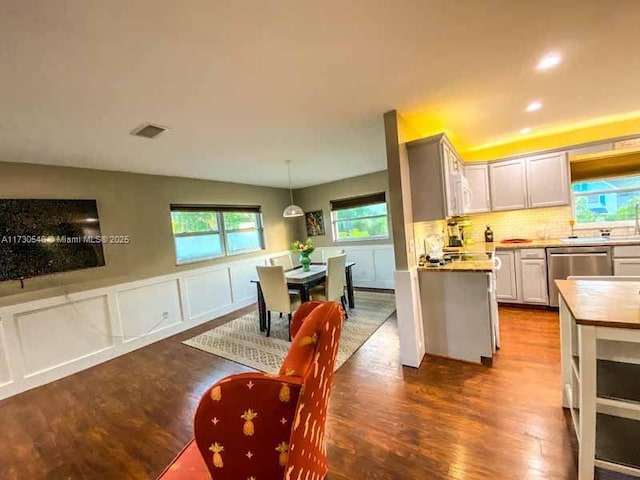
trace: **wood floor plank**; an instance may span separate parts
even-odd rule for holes
[[[396,320],[393,315],[336,374],[327,428],[330,480],[378,479],[383,480],[428,479],[481,480],[489,479],[576,480],[576,446],[569,419],[561,407],[558,314],[550,311],[501,308],[502,346],[492,368],[428,356],[419,370],[400,366]],[[192,416],[200,396],[210,384],[230,374],[250,370],[241,365],[186,346],[179,343],[215,325],[246,313],[251,307],[66,378],[0,402],[0,478],[5,479],[153,479],[192,436]]]

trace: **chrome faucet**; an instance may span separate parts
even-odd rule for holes
[[[639,218],[640,208],[640,202],[635,203],[635,227],[634,234],[636,235],[640,235],[640,222]]]

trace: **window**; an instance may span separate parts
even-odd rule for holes
[[[264,248],[264,240],[260,207],[199,206],[171,205],[171,216],[177,262],[184,263],[256,251]]]
[[[623,224],[635,219],[635,212],[636,204],[640,202],[640,175],[612,178],[592,179],[587,181],[575,182],[571,185],[574,200],[576,224],[581,224],[585,226],[607,223],[614,224],[614,223]]]
[[[335,241],[373,240],[389,238],[388,218],[385,192],[376,194],[331,201],[331,212],[333,236]]]

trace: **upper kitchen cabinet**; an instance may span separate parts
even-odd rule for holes
[[[491,210],[495,211],[506,210],[521,209],[526,208],[527,204],[526,179],[526,169],[524,159],[517,159],[494,163],[489,165],[490,174]]]
[[[444,134],[434,136],[406,143],[408,154],[413,218],[414,222],[438,220],[455,215],[462,214],[461,201],[454,193],[453,184],[456,174],[462,173],[464,167],[460,157]]]
[[[490,185],[493,211],[564,205],[569,204],[569,184],[566,154],[563,152],[550,154],[540,155],[494,163],[490,164]]]
[[[465,213],[476,213],[489,212],[491,207],[490,203],[489,182],[489,168],[487,164],[471,164],[465,166],[464,170],[465,176],[469,184],[470,191],[472,192],[470,206]]]
[[[535,207],[545,207],[561,205],[565,205],[569,203],[569,184],[567,162],[566,154],[563,152],[537,156],[526,158],[527,179],[528,193],[528,206],[532,208]]]

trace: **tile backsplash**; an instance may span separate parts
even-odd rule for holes
[[[500,212],[493,212],[466,216],[471,221],[471,237],[474,243],[483,242],[486,226],[490,225],[494,233],[494,240],[498,241],[509,238],[529,238],[533,239],[546,238],[567,238],[571,232],[569,221],[572,217],[572,208],[568,206],[541,208]],[[414,234],[417,254],[423,253],[424,239],[431,234],[441,235],[445,230],[445,243],[446,241],[446,221],[421,222],[414,224]],[[600,232],[598,228],[586,229],[581,227],[574,230],[577,236],[582,237],[599,236]],[[624,235],[630,235],[634,233],[634,226],[628,227],[617,227],[611,229],[613,236]]]
[[[570,206],[560,207],[540,208],[470,215],[472,238],[475,242],[484,242],[484,232],[488,224],[493,231],[495,240],[498,241],[509,238],[529,238],[533,239],[544,238],[560,238],[569,236],[571,231],[569,221],[572,217],[572,210]]]

